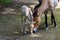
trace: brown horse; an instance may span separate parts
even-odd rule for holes
[[[43,12],[45,14],[45,18],[46,30],[48,30],[48,26],[47,19],[47,13],[49,9],[51,12],[51,21],[54,25],[54,27],[56,27],[56,23],[55,18],[53,13],[55,12],[53,12],[55,7],[57,6],[58,2],[58,0],[38,0],[39,2],[39,3],[36,7],[35,5],[33,16],[33,21],[37,22],[35,23],[34,24],[34,28],[35,26],[34,31],[38,31],[37,30],[41,22],[41,16]]]

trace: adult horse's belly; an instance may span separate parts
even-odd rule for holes
[[[53,4],[55,8],[56,7],[58,3],[58,0],[53,0]]]

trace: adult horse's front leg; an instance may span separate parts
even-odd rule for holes
[[[48,30],[48,26],[47,17],[47,11],[44,12],[45,16],[45,24],[46,30]]]
[[[53,12],[53,10],[51,10],[51,21],[54,26],[54,28],[55,28],[57,24],[56,23],[55,18]]]

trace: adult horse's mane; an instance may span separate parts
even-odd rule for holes
[[[38,12],[37,9],[41,6],[42,2],[42,0],[38,0],[39,4],[36,5],[34,9],[33,17],[36,17]]]
[[[39,4],[36,5],[34,9],[34,10],[39,7],[41,6],[42,2],[42,0],[38,0]]]
[[[39,4],[37,4],[34,8],[34,10],[33,17],[39,16],[36,14],[38,13],[38,9],[41,5],[42,4],[42,0],[38,0]],[[60,0],[58,0],[58,1],[59,1]]]

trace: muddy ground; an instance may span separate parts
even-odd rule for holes
[[[9,8],[7,5],[6,9],[4,6],[3,9],[0,10],[0,40],[60,40],[60,17],[59,19],[60,15],[60,9],[56,9],[55,11],[55,15],[54,13],[56,19],[57,25],[56,31],[53,26],[54,25],[49,24],[51,23],[50,20],[50,16],[48,17],[49,29],[47,32],[45,29],[45,25],[44,27],[45,23],[44,25],[45,20],[44,22],[44,16],[42,19],[42,26],[41,24],[38,30],[38,32],[37,32],[32,35],[28,33],[27,35],[22,35],[21,31],[20,33],[22,26],[23,28],[22,24],[23,25],[21,21],[21,13],[19,8],[21,8],[16,5],[16,6],[9,5]],[[17,7],[17,8],[16,9],[16,7]],[[49,15],[50,15],[50,14],[49,13]]]

